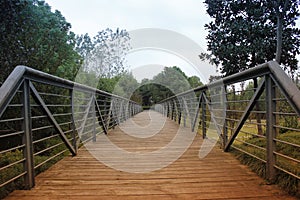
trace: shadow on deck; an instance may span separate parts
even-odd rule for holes
[[[67,157],[43,173],[36,177],[36,186],[28,191],[17,190],[10,194],[6,199],[141,199],[228,199],[294,199],[283,192],[276,186],[267,184],[245,166],[240,164],[231,154],[222,152],[216,145],[205,158],[199,159],[199,150],[203,141],[201,136],[190,132],[180,133],[178,125],[172,121],[153,111],[146,111],[137,115],[120,126],[109,132],[107,136],[103,135],[98,136],[97,142],[91,142],[80,149],[77,157]],[[185,149],[178,141],[183,141],[188,143],[191,138],[191,145],[181,156],[169,165],[167,157],[160,152],[169,153],[175,159],[179,152]],[[166,146],[172,142],[172,147]],[[98,161],[92,154],[102,161]],[[136,138],[139,134],[144,136]]]

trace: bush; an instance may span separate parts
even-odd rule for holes
[[[0,184],[4,183],[12,178],[17,176],[24,172],[23,162],[22,162],[7,168],[0,171]],[[23,151],[19,150],[8,152],[0,154],[0,168],[8,165],[15,162],[23,159]],[[0,188],[0,200],[6,196],[11,192],[16,189],[24,189],[24,179],[25,178],[21,177]],[[52,149],[34,157],[34,162],[35,166],[43,162],[49,158],[49,157],[53,156],[66,149],[65,145],[63,144]],[[67,150],[66,152],[60,155],[55,157],[51,160],[45,163],[39,167],[34,170],[36,175],[46,170],[60,160],[65,156],[69,154]],[[60,138],[54,138],[47,140],[47,144],[45,144],[44,148],[54,145],[62,141]],[[40,148],[36,148],[40,150]]]
[[[1,184],[20,174],[24,172],[23,165],[24,164],[21,163],[17,164],[7,168],[0,171],[0,184]],[[7,166],[7,165],[22,159],[23,155],[22,151],[18,150],[17,150],[13,152],[9,152],[2,154],[0,154],[0,167],[2,167]],[[24,182],[23,178],[20,178],[0,188],[0,199],[4,198],[6,196],[11,192],[17,188],[21,190],[24,186]]]
[[[276,178],[275,183],[285,190],[290,194],[300,196],[300,189],[299,191],[300,180],[282,171],[278,171]],[[249,166],[251,170],[252,170],[265,179],[266,169],[266,165],[261,161],[257,159],[239,151],[233,149],[232,153],[233,152],[241,162],[241,163]],[[277,141],[276,151],[282,154],[286,155],[295,159],[300,160],[300,152],[299,148],[286,144]],[[294,161],[278,156],[276,164],[280,167],[297,175],[300,176],[300,164]],[[286,132],[286,133],[278,135],[277,139],[295,144],[300,145],[300,132]],[[265,160],[266,156],[266,152],[265,152],[246,144],[236,144],[237,147],[242,149],[256,156]],[[246,142],[257,145],[257,146],[265,148],[266,146],[266,139],[262,138],[254,137],[246,140]]]

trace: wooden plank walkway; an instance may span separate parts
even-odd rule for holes
[[[212,151],[203,159],[198,158],[199,149],[203,141],[200,135],[196,135],[191,145],[185,153],[178,159],[168,166],[158,170],[146,173],[132,173],[120,171],[117,166],[122,167],[124,160],[120,159],[115,161],[115,169],[107,166],[93,157],[87,148],[81,148],[77,157],[67,157],[36,178],[36,186],[29,191],[21,190],[15,191],[6,198],[8,199],[102,199],[211,199],[296,199],[289,196],[273,185],[268,185],[260,178],[246,167],[240,164],[231,154],[222,152],[218,147],[214,147]],[[135,132],[134,124],[129,122],[124,123],[122,126],[110,131],[108,135],[109,140],[122,149],[137,153],[146,154],[153,151],[162,149],[172,140],[178,129],[178,125],[171,120],[167,119],[159,133],[147,138],[139,138],[123,133],[131,130],[136,135],[140,130]],[[134,123],[139,124],[145,130],[152,131],[159,126],[159,123],[165,120],[160,114],[146,111],[139,114],[133,118]],[[109,154],[113,157],[117,155],[107,146],[103,142],[104,135],[97,137],[97,142],[92,143],[92,151],[100,150],[96,146],[103,145],[107,152],[101,152],[101,154]],[[132,170],[140,170],[139,164],[135,163],[133,158],[126,158],[128,163],[134,163],[125,167]],[[158,159],[145,161],[148,166],[154,166],[156,162],[161,160],[158,155]],[[153,121],[152,125],[149,125],[149,112]]]

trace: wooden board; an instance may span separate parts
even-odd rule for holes
[[[225,153],[216,145],[204,159],[199,159],[199,149],[203,141],[200,135],[196,135],[190,147],[183,154],[180,158],[166,167],[147,173],[133,173],[125,172],[111,168],[105,165],[92,156],[90,152],[84,147],[80,149],[77,157],[67,157],[55,165],[45,172],[36,177],[36,186],[30,191],[21,190],[15,191],[8,196],[7,199],[100,199],[212,199],[296,199],[289,196],[282,191],[275,185],[268,185],[260,178],[245,166],[240,164],[230,153]],[[122,124],[121,128],[116,128],[110,131],[108,135],[109,140],[117,146],[129,152],[148,153],[158,150],[166,146],[175,136],[179,127],[176,123],[168,119],[159,133],[147,138],[137,138],[124,133],[122,126],[132,126],[129,128],[134,128],[133,123]],[[133,118],[136,123],[148,130],[155,126],[148,126],[150,119],[148,111],[139,114]],[[92,144],[94,151],[100,150],[104,153],[110,154],[114,156],[118,155],[111,153],[112,149],[102,142],[104,135],[100,135],[95,143]],[[159,156],[153,160],[145,160],[145,163],[150,166],[155,164],[163,159]],[[116,164],[123,166],[135,160],[130,160],[126,163],[121,158],[121,162],[116,156]],[[150,117],[159,119],[156,123],[161,120],[165,120],[159,113],[152,113]],[[177,148],[180,149],[180,143]],[[102,148],[98,148],[101,144]]]

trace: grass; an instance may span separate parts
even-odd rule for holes
[[[276,178],[274,182],[289,193],[296,196],[300,197],[300,180],[282,171],[278,170]],[[237,156],[241,163],[247,165],[255,172],[261,177],[265,178],[266,167],[265,163],[253,157],[241,152],[237,150],[230,151]],[[296,176],[300,176],[300,163],[280,156],[277,156],[276,165],[296,175]],[[280,153],[293,158],[300,161],[300,149],[294,146],[279,142],[277,142],[276,147],[276,152]],[[256,148],[244,143],[244,144],[240,142],[233,144],[237,147],[258,157],[266,161],[266,152],[260,149]],[[291,132],[287,132],[283,134],[278,135],[277,139],[295,144],[300,145],[300,133],[295,131]],[[266,148],[266,138],[253,137],[243,140],[248,143],[253,144],[259,147]]]
[[[16,164],[7,168],[0,170],[0,183],[1,184],[23,173],[24,171],[23,162]],[[14,150],[16,151],[7,152],[0,155],[0,168],[4,167],[10,164],[23,159],[23,150]],[[15,189],[24,189],[24,180],[22,176],[14,181],[0,188],[0,199],[2,199]],[[43,162],[49,158],[49,157],[53,156],[66,149],[65,145],[61,145],[55,148],[50,151],[45,152],[44,154],[36,155],[34,158],[34,162],[35,166]],[[46,170],[67,155],[69,155],[69,151],[67,151],[50,160],[34,170],[36,175]],[[58,138],[54,138],[46,141],[48,146],[57,144],[61,140]]]
[[[24,171],[23,169],[23,165],[24,164],[20,163],[2,170],[1,169],[0,178],[0,182],[1,184],[10,179],[20,174]],[[0,168],[6,166],[11,163],[21,160],[23,158],[23,154],[22,151],[17,150],[13,152],[9,152],[0,155]],[[6,196],[11,192],[17,188],[22,189],[24,186],[24,182],[22,178],[20,178],[0,188],[0,199],[4,198]]]
[[[247,120],[241,130],[236,137],[239,141],[235,140],[233,146],[243,150],[263,160],[266,160],[266,150],[262,150],[261,148],[266,149],[267,143],[265,137],[255,136],[258,134],[256,122],[255,120],[249,121]],[[277,170],[277,174],[274,183],[278,185],[290,194],[296,196],[300,198],[300,180],[289,174],[279,170]],[[238,149],[231,148],[231,152],[239,159],[241,163],[249,166],[251,170],[257,173],[260,177],[266,178],[266,163],[254,157],[242,152],[237,150]],[[277,156],[276,163],[277,166],[299,177],[300,175],[300,163],[286,158],[281,156]],[[300,161],[300,148],[287,144],[280,142],[276,142],[276,152],[290,157],[296,160]],[[300,145],[300,132],[294,131],[283,130],[279,129],[277,139],[294,144]],[[266,130],[265,126],[266,122],[265,120],[261,120],[262,128],[263,133],[265,134]],[[202,132],[200,127],[198,132]],[[253,148],[253,145],[258,146]],[[228,138],[230,138],[230,132]]]

